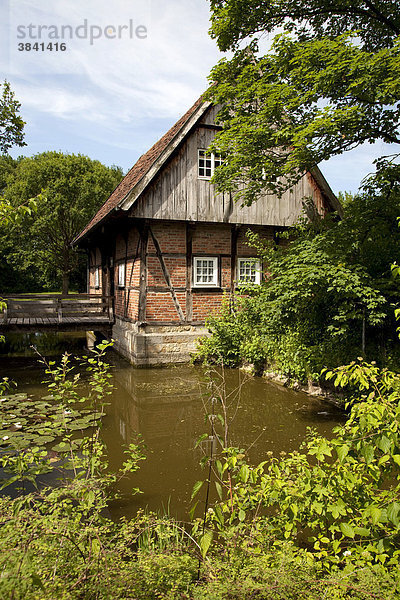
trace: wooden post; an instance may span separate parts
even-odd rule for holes
[[[113,300],[112,296],[109,296],[108,299],[108,304],[109,322],[112,323],[114,322],[113,307]]]
[[[190,323],[193,319],[193,308],[192,285],[192,245],[194,225],[188,222],[186,225],[186,321]]]
[[[87,274],[86,285],[86,293],[89,294],[90,292],[90,251],[88,250],[86,250],[87,260],[86,270]]]
[[[139,293],[138,320],[140,322],[145,322],[146,316],[147,283],[147,256],[148,234],[148,226],[147,222],[144,226],[143,230],[140,231],[141,242],[140,253],[140,270]]]
[[[56,302],[57,302],[56,307],[57,307],[58,319],[59,324],[63,323],[62,322],[62,298],[58,298]]]
[[[232,225],[231,232],[231,268],[230,291],[230,308],[231,312],[235,312],[235,298],[234,294],[235,288],[235,280],[237,277],[237,244],[240,231],[241,228],[240,225]]]
[[[235,278],[237,277],[236,272],[237,250],[237,242],[239,234],[241,227],[237,225],[232,225],[231,230],[231,276],[230,283],[231,293],[233,293],[235,285]]]

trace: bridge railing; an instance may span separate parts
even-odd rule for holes
[[[95,294],[48,295],[38,294],[14,294],[2,298],[6,304],[6,309],[0,316],[0,321],[6,324],[12,319],[50,319],[61,323],[71,319],[78,320],[103,319],[113,323],[113,297]]]

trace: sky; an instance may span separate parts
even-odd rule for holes
[[[13,149],[11,155],[30,155],[49,150],[84,154],[107,165],[119,165],[126,172],[169,128],[195,101],[207,87],[207,77],[213,65],[223,56],[209,35],[209,6],[207,0],[39,0],[0,0],[0,80],[8,79],[21,105],[21,114],[26,123],[26,147]],[[373,158],[388,152],[383,143],[367,145],[332,159],[319,166],[334,191],[356,191],[363,177],[373,171]]]

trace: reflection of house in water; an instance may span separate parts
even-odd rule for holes
[[[114,371],[115,388],[108,411],[109,417],[105,420],[102,435],[108,449],[108,455],[111,468],[118,469],[124,460],[123,452],[127,445],[138,442],[138,433],[141,437],[145,446],[144,452],[146,459],[140,463],[140,469],[130,477],[122,479],[118,486],[122,494],[126,493],[129,499],[131,487],[137,487],[143,492],[135,501],[129,500],[133,507],[147,507],[151,510],[160,510],[168,504],[171,514],[183,518],[187,517],[186,511],[189,507],[191,491],[195,481],[201,478],[203,474],[199,464],[202,454],[200,449],[194,450],[196,440],[208,428],[204,421],[204,412],[200,387],[205,384],[202,370],[188,367],[156,369],[134,369],[127,366]]]
[[[204,419],[204,409],[202,399],[202,394],[206,389],[206,383],[200,370],[187,368],[182,376],[183,368],[179,368],[179,374],[175,369],[151,370],[134,370],[130,368],[117,371],[115,378],[118,390],[114,393],[118,396],[112,407],[115,428],[119,433],[122,442],[129,443],[135,441],[137,433],[141,434],[146,444],[150,445],[153,450],[168,448],[173,451],[175,447],[177,453],[193,448],[194,440],[205,430]]]
[[[126,424],[124,420],[121,417],[119,423],[119,428],[120,434],[125,443],[126,442],[127,442],[126,428]]]
[[[172,515],[186,519],[194,483],[207,476],[199,463],[204,454],[209,455],[211,443],[207,440],[194,450],[196,442],[202,433],[210,434],[210,426],[205,417],[203,402],[209,400],[207,381],[201,368],[182,366],[178,368],[133,369],[125,363],[114,371],[115,388],[102,433],[108,448],[108,455],[111,468],[118,469],[125,458],[123,452],[126,445],[137,442],[137,432],[141,435],[146,446],[145,451],[146,460],[140,463],[140,470],[119,482],[119,489],[126,497],[133,511],[140,507],[147,507],[151,510],[162,510],[167,504]],[[299,447],[306,434],[306,429],[310,422],[310,415],[304,413],[305,409],[314,415],[313,423],[322,435],[329,434],[337,419],[332,413],[329,421],[317,415],[327,407],[292,390],[275,386],[262,379],[249,378],[236,370],[227,370],[225,374],[226,389],[230,404],[229,415],[235,418],[229,425],[229,444],[245,449],[250,449],[248,455],[250,462],[256,464],[265,459],[269,449],[278,454],[281,450],[291,451]],[[132,500],[130,493],[131,487],[137,487],[144,492]],[[241,389],[241,394],[235,399],[234,394],[245,377],[246,383]],[[210,401],[206,408],[210,412]],[[126,515],[126,504],[122,504]],[[222,427],[217,420],[216,427]]]

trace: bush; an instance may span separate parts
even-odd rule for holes
[[[228,366],[236,366],[244,362],[254,363],[256,372],[262,370],[263,365],[305,382],[309,379],[316,379],[322,367],[333,368],[351,361],[358,355],[384,362],[397,356],[398,343],[393,307],[399,300],[398,286],[391,273],[391,262],[400,260],[400,234],[397,222],[400,206],[400,199],[397,182],[398,168],[386,170],[387,178],[377,177],[373,186],[369,181],[364,191],[354,198],[347,198],[344,218],[340,221],[330,218],[300,225],[291,232],[291,240],[282,244],[262,243],[254,233],[248,233],[249,242],[256,250],[268,272],[267,276],[261,286],[248,286],[237,291],[231,299],[226,301],[221,315],[212,317],[208,321],[211,337],[200,344],[197,360],[222,363]]]

